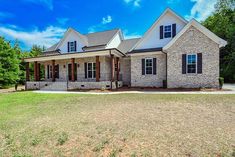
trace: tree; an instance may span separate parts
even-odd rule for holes
[[[218,0],[217,4],[215,6],[215,12],[203,22],[203,25],[220,37],[227,41],[228,45],[220,50],[220,73],[222,77],[224,77],[226,82],[235,82],[235,8],[235,0]]]
[[[42,55],[44,50],[46,49],[43,47],[41,47],[37,45],[33,45],[31,50],[28,55],[30,56],[28,57],[36,57]],[[32,64],[30,64],[30,72],[31,80],[35,79],[34,78],[34,73],[33,75],[34,71],[34,65]],[[40,74],[41,78],[44,78],[45,74],[44,66],[42,64],[40,67]]]
[[[16,50],[15,49],[11,47],[10,43],[6,41],[5,40],[3,37],[0,37],[0,88],[2,88],[15,84],[19,81],[19,66],[20,60],[18,59],[18,55]]]

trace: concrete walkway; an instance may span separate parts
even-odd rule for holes
[[[111,94],[109,95],[120,94],[235,94],[235,91],[220,91],[208,92],[198,91],[178,92],[168,92],[152,91],[129,91],[113,92],[78,92],[62,91],[34,91],[32,92],[39,93],[56,94],[84,94],[101,95],[107,95]]]
[[[235,94],[235,84],[225,84],[223,88],[226,89],[231,90],[229,91],[176,91],[178,92],[172,91],[129,91],[105,92],[81,92],[63,91],[41,91],[43,90],[37,91],[32,91],[35,93],[40,93],[57,94],[85,94],[102,95],[106,95],[111,94],[109,95],[118,94]]]
[[[229,89],[230,90],[235,91],[235,84],[224,84],[223,88],[225,89]]]

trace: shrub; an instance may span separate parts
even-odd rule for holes
[[[167,80],[163,80],[163,88],[167,88]]]
[[[62,145],[68,140],[68,136],[67,133],[63,132],[61,133],[63,134],[60,134],[58,139],[57,142],[58,145]]]
[[[224,78],[223,77],[219,77],[219,85],[221,90],[224,84]]]

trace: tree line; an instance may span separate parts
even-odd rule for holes
[[[227,41],[228,45],[220,50],[220,74],[225,80],[225,82],[235,82],[235,0],[218,0],[215,6],[215,12],[204,21],[201,23],[206,27],[220,37]],[[24,84],[26,79],[25,72],[25,63],[23,62],[23,58],[31,57],[35,57],[41,55],[46,48],[34,45],[29,52],[24,52],[20,49],[19,44],[17,41],[12,45],[9,41],[5,40],[4,37],[0,37],[0,88],[6,88],[13,85],[18,84]],[[33,64],[30,64],[30,79],[32,80],[34,79],[33,70]],[[43,64],[40,71],[42,78],[44,77],[44,69]]]
[[[35,57],[41,55],[45,49],[44,47],[41,47],[37,45],[33,45],[30,51],[28,52],[21,51],[18,41],[16,41],[12,43],[4,39],[4,37],[0,37],[0,89],[2,88],[6,88],[19,84],[25,84],[26,78],[26,65],[24,61],[22,60],[25,58],[31,57]],[[34,79],[33,70],[34,69],[33,64],[30,64],[30,79]],[[43,78],[44,74],[44,67],[40,68],[40,73]]]

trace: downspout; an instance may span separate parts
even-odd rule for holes
[[[168,76],[167,78],[168,72],[168,65],[167,67],[168,63],[168,58],[167,53],[162,50],[163,54],[164,52],[166,56],[166,89],[168,85],[168,79],[167,81]]]

